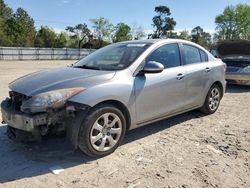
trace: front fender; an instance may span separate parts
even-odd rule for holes
[[[122,103],[126,106],[130,106],[134,103],[134,99],[133,88],[128,84],[115,83],[109,84],[111,83],[108,83],[100,85],[90,88],[86,89],[85,91],[69,99],[69,102],[75,102],[87,105],[91,107],[92,107],[104,101],[109,100],[116,100]]]

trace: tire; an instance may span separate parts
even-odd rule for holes
[[[220,104],[220,101],[222,97],[222,92],[219,86],[217,85],[213,85],[209,90],[204,103],[200,110],[203,113],[207,115],[208,115],[212,114],[216,112]]]
[[[124,137],[126,129],[126,122],[124,116],[120,110],[111,105],[105,104],[107,105],[100,105],[92,109],[85,119],[83,121],[80,127],[78,139],[78,147],[87,155],[91,157],[101,157],[105,156],[114,152],[121,143]]]

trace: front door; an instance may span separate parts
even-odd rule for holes
[[[164,65],[165,69],[160,73],[137,75],[135,78],[135,85],[134,83],[136,98],[136,106],[137,122],[138,124],[147,122],[181,110],[183,107],[182,103],[184,99],[186,87],[185,78],[185,68],[181,64],[180,57],[179,48],[178,44],[167,44],[160,47],[154,51],[146,58],[145,62],[154,61],[158,62]]]

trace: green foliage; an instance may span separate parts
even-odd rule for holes
[[[36,31],[35,30],[34,21],[28,14],[24,9],[20,8],[19,7],[15,13],[13,13],[12,9],[7,6],[4,2],[3,0],[0,0],[0,46],[23,46],[27,47],[34,46],[35,35]]]
[[[113,42],[118,42],[131,40],[132,39],[131,30],[131,29],[127,24],[123,23],[118,23],[115,28],[115,33],[113,38]]]
[[[217,16],[216,15],[215,21],[217,33],[216,38],[217,40],[234,39],[250,39],[250,6],[248,5],[239,4],[236,6],[228,6],[224,9],[223,13]]]
[[[90,22],[94,25],[92,26],[94,30],[94,36],[100,41],[111,41],[112,36],[111,36],[114,30],[114,28],[113,24],[109,22],[109,20],[103,17],[101,17],[97,19],[91,19]]]
[[[4,19],[5,20],[9,20],[12,16],[12,9],[7,6],[4,2],[3,0],[0,0],[0,17]]]
[[[34,20],[30,17],[26,11],[21,8],[18,8],[14,15],[12,9],[7,6],[4,2],[3,0],[0,0],[0,39],[0,45],[3,46],[32,46],[34,45],[35,33]]]
[[[34,46],[35,37],[36,29],[35,31],[34,21],[23,8],[18,8],[16,12],[10,20],[8,20],[8,35],[11,36],[12,42],[15,46],[19,46],[30,47]]]
[[[66,29],[66,31],[70,32],[72,34],[71,37],[73,39],[77,40],[78,42],[78,48],[81,48],[81,44],[85,39],[90,37],[91,33],[91,32],[88,28],[88,27],[85,23],[83,24],[79,24],[74,27],[68,26]]]
[[[135,40],[140,40],[146,37],[146,34],[142,26],[138,26],[140,27],[134,27],[131,32],[132,34],[132,38]]]
[[[35,43],[35,47],[48,48],[62,48],[66,47],[67,43],[67,37],[65,33],[56,34],[54,30],[46,26],[42,26],[38,31],[36,35]]]
[[[78,48],[86,47],[91,48],[99,48],[111,43],[112,42],[119,42],[133,39],[138,40],[146,37],[146,33],[142,27],[135,27],[131,30],[130,26],[124,23],[119,23],[114,27],[112,23],[107,19],[103,17],[89,20],[92,23],[93,33],[84,22],[73,27],[71,26],[66,27],[66,32],[58,34],[52,29],[46,26],[43,26],[36,31],[33,20],[24,9],[18,8],[15,12],[5,4],[4,0],[0,0],[0,46],[34,47],[63,48],[63,47]],[[215,18],[216,28],[216,32],[213,36],[213,41],[228,39],[250,39],[250,6],[246,4],[239,4],[236,6],[227,6],[222,13]],[[153,26],[155,30],[153,34],[148,35],[148,38],[177,38],[192,41],[201,45],[208,49],[211,45],[211,35],[203,30],[200,26],[195,27],[191,32],[191,34],[187,31],[181,31],[180,33],[174,32],[174,30],[176,23],[171,14],[170,8],[166,6],[156,6],[155,11],[156,15],[152,18]]]
[[[153,20],[153,27],[157,28],[156,29],[154,32],[154,35],[153,33],[152,38],[167,38],[171,37],[171,34],[174,29],[174,28],[176,25],[176,24],[175,20],[171,17],[170,18],[171,14],[170,9],[166,6],[157,6],[156,8],[155,6],[155,11],[157,14],[157,15],[153,17],[152,22]]]
[[[91,39],[91,40],[83,45],[83,48],[90,49],[98,49],[108,45],[111,44],[111,43],[107,41],[102,41],[101,39],[101,41],[98,39]]]
[[[236,6],[236,20],[238,33],[242,39],[249,39],[250,41],[250,6],[248,5],[247,5],[240,4]]]
[[[8,36],[6,30],[7,30],[6,27],[6,23],[4,19],[0,17],[0,46],[10,46],[11,44],[10,38]]]
[[[35,44],[36,47],[40,47],[51,48],[55,46],[56,37],[57,37],[55,32],[53,32],[55,31],[46,26],[42,26],[37,33],[36,37]]]
[[[211,37],[210,33],[205,32],[200,26],[195,27],[194,30],[193,28],[191,32],[192,42],[194,42],[206,48],[209,48],[211,45]]]
[[[184,31],[181,31],[179,35],[178,34],[177,38],[190,41],[192,40],[192,37],[190,36],[188,31],[186,30],[182,30]]]
[[[224,10],[223,14],[219,15],[215,18],[216,28],[218,32],[221,37],[221,39],[231,39],[236,37],[236,20],[235,7],[231,6],[227,6]]]
[[[54,48],[62,48],[66,47],[67,41],[66,37],[63,33],[59,33],[61,34],[57,35],[56,40],[55,38]]]

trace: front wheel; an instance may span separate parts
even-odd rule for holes
[[[115,150],[120,144],[124,137],[126,128],[126,122],[124,116],[120,110],[110,105],[102,105],[93,109],[92,109],[90,113],[86,118],[82,124],[80,128],[79,137],[79,148],[86,154],[93,157],[101,157],[109,154],[115,151]]]
[[[221,96],[222,98],[221,90],[218,85],[213,85],[210,89],[206,97],[206,99],[201,109],[200,109],[203,113],[208,115],[211,114],[212,114],[217,111],[218,108],[220,104]]]

